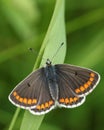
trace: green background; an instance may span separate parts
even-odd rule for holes
[[[103,77],[104,79],[104,0],[89,0],[85,1],[81,0],[77,1],[78,0],[65,0],[65,23],[66,29],[67,47],[67,51],[65,61],[67,63],[90,68],[100,73],[101,77],[101,81],[97,87],[87,98],[86,102],[81,106],[77,108],[71,109],[66,109],[62,108],[60,109],[56,109],[45,115],[44,119],[40,127],[40,130],[79,130],[77,129],[84,130],[104,130],[104,90],[103,86],[104,82]],[[29,74],[32,70],[37,56],[51,19],[54,9],[55,4],[55,0],[50,1],[48,0],[36,0],[38,1],[32,0],[17,0],[11,1],[1,0],[0,3],[0,130],[8,130],[11,121],[16,109],[16,107],[11,104],[8,99],[9,94],[16,84]],[[18,130],[22,120],[24,110],[21,110],[18,119],[16,120],[15,129],[13,130]],[[32,51],[28,48],[33,48]]]

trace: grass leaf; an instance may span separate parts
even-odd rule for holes
[[[64,61],[66,50],[66,44],[65,31],[64,14],[64,1],[62,0],[57,0],[55,8],[50,24],[44,40],[37,59],[34,69],[36,69],[39,64],[39,63],[41,59],[41,57],[44,51],[44,53],[43,58],[41,64],[42,65],[44,65],[46,61],[45,59],[49,58],[51,60],[52,56],[53,57],[57,50],[60,46],[63,41],[64,43],[64,44],[59,51],[53,60],[53,63],[63,63]],[[38,130],[44,117],[44,115],[40,116],[37,116],[33,115],[27,111],[26,111],[24,115],[24,116],[21,126],[20,130]]]

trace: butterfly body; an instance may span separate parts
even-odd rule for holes
[[[76,107],[80,105],[85,101],[86,95],[88,95],[96,86],[99,82],[100,79],[100,75],[96,72],[92,70],[85,68],[80,67],[67,64],[60,64],[52,65],[49,59],[47,59],[46,66],[47,67],[43,67],[33,72],[16,86],[13,90],[9,96],[10,101],[15,105],[25,109],[28,109],[32,114],[36,114],[39,115],[44,114],[55,108],[56,106],[70,108]]]
[[[54,101],[55,99],[55,102],[58,98],[58,90],[57,77],[55,69],[55,66],[52,66],[51,64],[49,65],[48,65],[44,68],[45,72],[44,76],[45,75],[46,75],[46,79],[48,84],[50,93]]]

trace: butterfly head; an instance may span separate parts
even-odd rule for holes
[[[48,59],[47,58],[46,65],[49,66],[50,66],[52,62]]]

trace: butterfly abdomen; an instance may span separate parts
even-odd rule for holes
[[[47,67],[43,69],[45,69],[45,74],[48,84],[51,96],[52,96],[53,100],[57,100],[58,98],[58,90],[57,79],[55,69],[55,67],[51,65],[49,66],[45,66]]]

